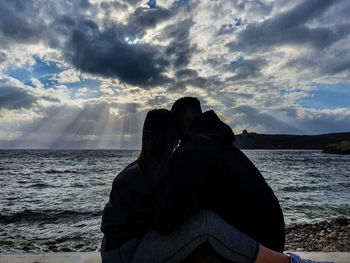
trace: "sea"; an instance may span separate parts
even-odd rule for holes
[[[102,236],[100,226],[103,207],[107,203],[113,180],[123,168],[137,158],[140,150],[0,150],[0,252],[12,253],[31,252],[40,252],[99,251]],[[244,152],[248,157],[259,169],[279,200],[284,214],[286,224],[319,221],[341,216],[350,217],[350,155],[341,155],[325,154],[318,150],[245,150]]]

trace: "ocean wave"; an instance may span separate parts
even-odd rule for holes
[[[91,218],[98,217],[102,216],[102,211],[86,211],[80,212],[82,211],[62,210],[25,210],[11,214],[0,214],[0,224],[7,224],[23,222],[24,223],[32,222],[41,223],[49,223],[66,221],[79,219],[80,220],[84,218],[88,219]]]
[[[68,173],[72,173],[77,174],[81,172],[74,170],[62,170],[48,169],[50,170],[46,170],[45,173],[50,174],[57,174]]]
[[[301,192],[313,190],[318,190],[327,189],[330,187],[326,185],[320,185],[314,184],[316,185],[292,185],[284,186],[282,189],[283,191],[288,192]]]
[[[49,188],[47,187],[54,188],[58,186],[42,183],[33,183],[35,184],[31,184],[25,187],[26,188]]]
[[[282,187],[282,190],[286,192],[303,192],[312,191],[329,190],[333,188],[331,187],[336,187],[337,189],[342,188],[344,188],[345,189],[350,187],[350,182],[336,182],[332,184],[322,184],[316,183],[308,185],[289,185]]]

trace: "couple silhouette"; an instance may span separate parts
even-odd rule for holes
[[[213,110],[202,112],[200,101],[193,97],[183,97],[174,103],[171,110],[159,109],[149,111],[145,119],[142,132],[142,148],[138,159],[129,165],[114,179],[108,202],[103,211],[101,229],[104,234],[101,249],[102,262],[162,263],[177,262],[217,262],[256,263],[312,262],[301,258],[294,254],[283,254],[285,239],[283,214],[277,198],[259,171],[253,164],[234,144],[235,136],[230,127],[219,119]]]

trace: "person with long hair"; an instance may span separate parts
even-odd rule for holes
[[[159,202],[157,194],[161,186],[160,182],[163,175],[167,173],[167,166],[173,152],[179,141],[178,129],[172,113],[165,109],[149,110],[144,122],[142,134],[142,147],[141,152],[137,160],[133,162],[117,175],[113,182],[109,200],[103,211],[101,229],[104,234],[101,249],[102,262],[144,263],[197,262],[276,263],[302,263],[308,262],[293,254],[287,255],[273,251],[261,245],[256,241],[229,224],[212,211],[208,210],[201,210],[194,213],[178,227],[168,235],[163,235],[156,232],[154,214]]]
[[[172,114],[167,109],[159,109],[149,111],[146,116],[143,127],[142,136],[142,148],[138,159],[130,164],[117,175],[113,182],[108,202],[104,207],[102,219],[101,230],[104,234],[101,249],[102,252],[112,251],[119,248],[128,241],[141,236],[153,229],[153,213],[156,202],[156,191],[158,180],[158,176],[165,163],[178,143],[178,137],[174,119]]]

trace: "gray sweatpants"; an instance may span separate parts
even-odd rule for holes
[[[251,263],[255,262],[259,249],[259,244],[254,240],[232,226],[210,210],[202,210],[196,213],[183,224],[176,229],[169,235],[162,235],[154,231],[151,231],[141,238],[136,238],[129,241],[119,248],[114,250],[102,253],[102,263],[114,262],[133,263],[173,263],[180,262],[192,253],[201,244],[208,242],[217,253],[228,260],[239,263]]]

